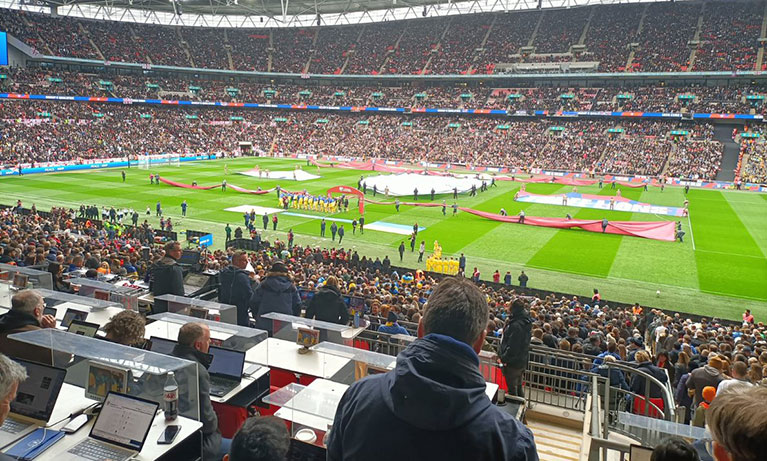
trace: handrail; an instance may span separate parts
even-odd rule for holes
[[[663,415],[663,419],[669,420],[673,420],[675,409],[675,401],[670,387],[651,375],[626,362],[610,362],[602,361],[602,365],[610,369],[616,369],[625,375],[638,375],[644,378],[645,387],[643,395],[638,394],[621,388],[619,392],[641,398],[645,400],[647,406],[651,407],[656,412]],[[593,365],[594,360],[598,358],[591,355],[572,352],[531,344],[530,349],[531,354],[538,354],[546,358],[550,361],[552,358],[557,359],[569,360],[574,362],[589,363],[589,370]],[[661,391],[663,403],[663,409],[649,401],[651,385],[655,385]],[[570,370],[585,375],[588,370]]]

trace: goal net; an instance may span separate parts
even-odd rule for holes
[[[178,155],[171,154],[168,159],[168,163],[170,167],[171,166],[180,167],[180,156]]]
[[[138,159],[138,168],[141,169],[148,170],[150,167],[150,158],[147,156],[139,156]]]

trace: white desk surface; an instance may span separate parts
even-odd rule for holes
[[[57,310],[55,318],[59,321],[61,321],[69,308],[76,310],[88,312],[86,320],[87,322],[99,324],[102,328],[115,315],[123,311],[124,309],[116,307],[109,307],[101,309],[92,309],[90,306],[78,304],[75,302],[68,301],[52,307]]]
[[[268,338],[246,352],[246,362],[260,364],[293,372],[328,379],[333,376],[349,363],[349,359],[317,351],[311,351],[305,354],[299,354],[298,350],[302,347],[296,343],[274,338]]]
[[[141,452],[133,460],[153,460],[161,456],[193,434],[202,427],[202,423],[185,417],[179,416],[177,420],[166,423],[164,415],[161,410],[155,417],[143,448]],[[52,423],[68,416],[72,413],[84,409],[96,401],[84,397],[84,389],[64,383],[51,418]],[[91,421],[74,434],[66,435],[54,445],[38,457],[35,461],[55,461],[57,457],[87,437],[95,420],[93,417]],[[175,424],[181,427],[180,431],[173,443],[168,445],[160,445],[156,442],[169,424]],[[62,429],[70,420],[66,420],[51,427],[54,429]]]
[[[328,427],[332,425],[333,420],[316,415],[283,407],[273,414],[282,419],[318,430],[324,432],[328,430]],[[317,379],[308,385],[307,388],[327,392],[337,393],[341,396],[349,387],[348,385],[323,379]]]
[[[181,323],[169,322],[162,320],[157,320],[145,326],[145,338],[149,339],[153,336],[172,340],[176,341],[178,337],[178,333],[182,325]],[[226,333],[214,330],[211,330],[211,338],[223,341],[227,340],[233,335],[230,333]],[[221,324],[224,328],[228,324]]]

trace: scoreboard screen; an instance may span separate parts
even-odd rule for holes
[[[0,32],[0,66],[7,66],[8,64],[7,39],[7,35],[6,32]]]

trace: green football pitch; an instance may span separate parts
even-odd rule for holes
[[[587,232],[575,229],[554,229],[496,222],[466,213],[443,216],[440,208],[402,207],[399,213],[390,205],[366,205],[366,226],[376,222],[427,227],[419,235],[429,252],[436,238],[447,256],[467,255],[467,272],[478,266],[483,279],[491,279],[493,271],[512,272],[514,284],[521,269],[529,275],[529,287],[588,296],[597,287],[605,299],[648,305],[676,311],[738,319],[745,308],[752,308],[759,322],[767,317],[767,195],[744,192],[690,189],[690,219],[681,220],[686,235],[684,243],[655,241],[641,238]],[[27,208],[33,204],[44,211],[53,206],[79,207],[81,203],[138,209],[142,222],[147,205],[153,210],[149,222],[158,225],[154,213],[155,202],[161,201],[165,215],[173,218],[175,231],[190,229],[214,233],[214,247],[223,247],[225,225],[243,226],[242,212],[224,211],[231,206],[248,205],[277,208],[276,194],[254,195],[216,189],[204,191],[149,184],[149,170],[126,169],[127,181],[123,184],[118,169],[11,177],[0,179],[1,203],[12,204],[21,199]],[[228,183],[249,189],[281,187],[287,190],[302,190],[319,195],[335,185],[357,186],[358,177],[372,172],[309,167],[299,160],[249,158],[187,163],[179,167],[158,167],[151,170],[170,180],[203,185],[217,184],[226,177]],[[511,216],[524,209],[528,216],[564,217],[569,212],[575,219],[646,220],[674,219],[666,216],[514,202],[513,195],[521,183],[497,182],[498,186],[474,197],[459,195],[459,206],[497,213],[503,206]],[[397,248],[402,240],[408,248],[401,266],[425,268],[410,251],[406,236],[370,230],[353,236],[349,224],[343,246],[369,256],[389,256],[394,264],[400,264]],[[283,238],[290,227],[296,233],[296,244],[330,247],[334,242],[319,236],[319,218],[281,215],[277,232],[267,230],[265,239]],[[665,191],[622,188],[623,197],[657,205],[682,206],[685,197],[682,188],[668,187]],[[256,166],[273,171],[292,170],[297,163],[322,178],[303,182],[266,180],[236,174]],[[550,184],[527,184],[529,193],[554,194],[572,191],[572,187]],[[578,187],[581,193],[612,195],[614,191],[593,187]],[[337,213],[333,217],[351,219],[358,216],[353,199],[348,213]],[[186,218],[181,218],[180,204],[185,198],[189,206]],[[305,215],[322,215],[317,212],[290,210]],[[451,197],[436,196],[435,202],[447,198],[450,205]],[[224,175],[225,163],[230,174]]]

